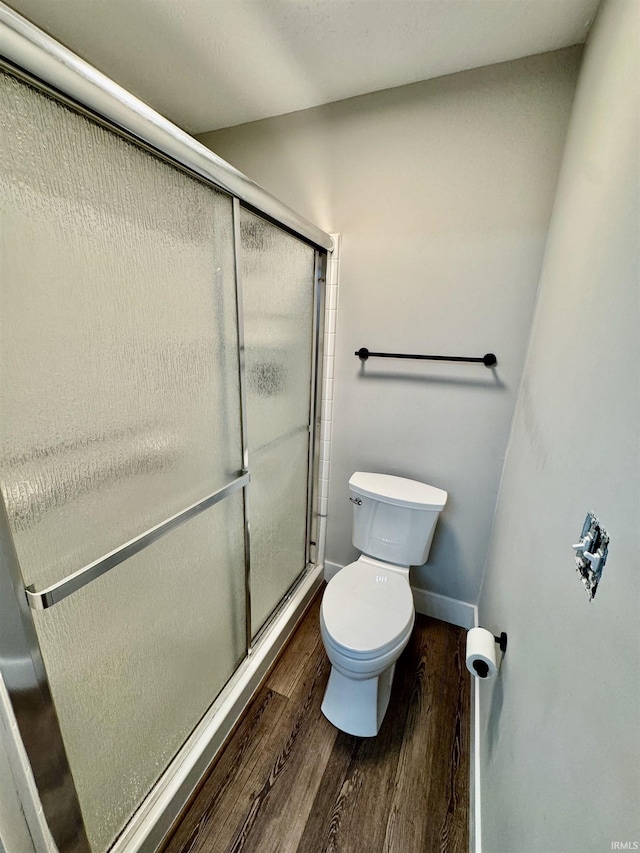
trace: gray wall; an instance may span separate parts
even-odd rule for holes
[[[476,602],[511,420],[524,360],[546,236],[581,51],[573,48],[377,93],[294,114],[206,134],[199,139],[319,226],[343,234],[330,495],[326,559],[341,565],[354,559],[347,481],[354,470],[383,471],[425,481],[447,490],[451,496],[436,533],[428,566],[414,571],[413,584],[468,601]],[[363,376],[353,351],[361,346],[379,350],[477,355],[494,350],[500,362],[495,374],[482,366],[370,361]]]
[[[640,842],[640,579],[638,554],[640,533],[638,445],[640,418],[639,387],[639,223],[638,42],[640,4],[605,2],[589,40],[578,87],[551,225],[530,349],[510,441],[479,609],[481,624],[509,633],[509,647],[498,680],[481,685],[483,853],[601,853],[617,842]],[[594,510],[611,535],[609,557],[595,601],[590,605],[574,567],[572,543],[578,541],[586,511]]]

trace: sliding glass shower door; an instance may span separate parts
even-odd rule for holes
[[[0,437],[2,490],[25,584],[38,592],[56,585],[143,533],[235,481],[242,469],[232,199],[189,177],[7,75],[1,75],[2,260],[1,399]],[[245,654],[245,566],[242,492],[238,490],[50,608],[33,616],[91,846],[96,852],[106,848],[197,723]]]
[[[91,849],[97,853],[108,849],[246,655],[248,646],[308,563],[309,491],[318,253],[313,247],[246,209],[237,201],[10,75],[0,71],[0,487],[38,646]]]
[[[315,253],[312,248],[263,219],[243,209],[240,220],[246,371],[249,466],[253,475],[249,501],[251,532],[251,595],[252,635],[256,634],[305,566],[306,558],[307,499],[312,363]]]

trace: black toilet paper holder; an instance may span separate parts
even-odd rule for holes
[[[474,670],[479,677],[483,679],[489,675],[489,665],[483,660],[473,660],[472,665]],[[494,640],[499,647],[503,655],[506,651],[507,645],[507,636],[506,632],[502,632],[499,636],[494,636]]]
[[[503,654],[506,652],[507,644],[507,636],[506,632],[501,632],[500,636],[494,636],[494,641],[498,644],[500,649]]]

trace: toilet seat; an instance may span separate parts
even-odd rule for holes
[[[334,643],[327,630],[321,613],[320,621],[322,638],[327,654],[333,665],[337,666],[345,674],[349,673],[356,677],[367,677],[373,673],[380,672],[392,664],[399,656],[408,642],[412,633],[413,619],[404,634],[392,645],[387,647],[382,651],[376,650],[369,654],[355,654]]]
[[[398,647],[403,647],[411,632],[414,620],[414,609],[412,593],[407,578],[391,567],[386,568],[385,564],[363,557],[346,566],[330,581],[324,594],[321,609],[321,622],[326,638],[335,650],[349,659],[364,661],[383,657]]]

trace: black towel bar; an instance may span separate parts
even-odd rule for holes
[[[482,363],[487,367],[492,367],[497,365],[497,359],[494,353],[488,353],[481,357],[470,357],[448,356],[411,354],[372,352],[365,347],[363,347],[354,353],[364,362],[371,357],[426,360],[461,362]]]

